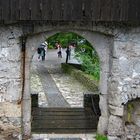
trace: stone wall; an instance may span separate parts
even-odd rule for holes
[[[74,32],[82,36],[86,39],[93,45],[97,52],[100,58],[101,69],[100,80],[100,102],[101,116],[99,120],[98,129],[98,133],[108,133],[109,140],[124,140],[127,138],[136,139],[138,140],[140,135],[139,132],[140,124],[139,105],[136,101],[135,105],[135,109],[132,113],[136,117],[134,125],[128,125],[125,119],[128,113],[128,108],[125,107],[130,101],[135,100],[140,97],[140,28],[134,29],[125,29],[125,31],[119,29],[115,30],[110,30],[104,27],[97,26],[91,27],[72,26],[68,25],[67,27],[51,26],[38,26],[34,28],[34,32],[27,36],[26,48],[25,69],[25,87],[23,99],[23,104],[18,104],[21,98],[22,92],[22,73],[23,69],[22,65],[20,36],[22,35],[22,31],[20,27],[10,26],[0,27],[0,138],[5,136],[9,136],[16,137],[13,139],[21,139],[21,126],[23,121],[24,134],[30,135],[31,129],[31,110],[30,87],[30,65],[32,57],[38,45],[44,41],[46,37],[53,35],[58,32],[65,31],[69,31]],[[128,133],[131,131],[133,133]]]
[[[98,125],[98,132],[102,134],[106,133],[107,132],[108,124],[108,119],[109,115],[108,108],[108,81],[111,65],[110,65],[112,53],[113,39],[112,32],[104,27],[96,26],[85,26],[77,25],[70,23],[72,24],[62,25],[49,25],[39,26],[39,25],[34,27],[34,32],[33,32],[31,37],[28,37],[26,46],[27,44],[26,65],[26,73],[25,86],[27,85],[27,87],[24,94],[26,99],[29,99],[30,92],[29,85],[29,64],[33,55],[34,55],[35,49],[38,45],[38,44],[42,43],[44,37],[44,40],[49,37],[55,35],[56,33],[63,32],[72,32],[77,34],[81,36],[87,40],[94,48],[98,54],[98,55],[100,59],[100,79],[99,83],[100,101],[101,117],[100,117]],[[30,119],[29,115],[27,120],[24,115],[25,120],[23,124],[27,124],[25,128],[27,133],[29,132],[30,124],[29,119],[30,121]],[[29,103],[26,102],[25,105],[28,106],[27,110],[23,111],[28,113],[29,110]],[[39,40],[40,37],[40,42]]]
[[[21,46],[19,38],[20,34],[21,36],[21,32],[20,28],[16,27],[12,27],[8,26],[9,27],[0,27],[0,140],[3,137],[13,137],[20,139],[21,127],[21,104],[18,104],[18,100],[19,102],[21,98],[22,86],[22,77],[21,73],[22,69],[21,60]]]
[[[128,30],[128,29],[124,32],[118,30],[114,40],[112,63],[111,73],[110,77],[109,86],[109,99],[108,97],[109,105],[109,110],[110,114],[108,130],[109,139],[111,140],[116,138],[116,140],[122,139],[125,140],[127,134],[124,128],[125,124],[123,119],[124,115],[124,104],[125,104],[129,101],[133,100],[139,97],[140,97],[140,33],[139,29]],[[140,118],[136,119],[139,123],[140,119]],[[136,134],[134,137],[136,138]]]
[[[25,61],[26,65],[25,76],[25,88],[23,104],[23,122],[24,132],[26,135],[30,135],[31,129],[31,117],[30,92],[30,64],[33,56],[39,44],[45,41],[45,39],[57,33],[62,32],[74,32],[88,40],[95,49],[99,56],[100,60],[100,66],[101,70],[100,75],[99,89],[101,94],[100,95],[100,102],[101,116],[99,120],[98,128],[98,132],[101,133],[107,132],[109,112],[108,111],[108,81],[110,70],[110,66],[109,62],[111,61],[111,52],[113,44],[113,39],[111,35],[107,34],[105,34],[105,28],[95,27],[94,28],[89,26],[85,27],[84,27],[80,25],[72,25],[66,24],[68,25],[49,25],[39,26],[39,25],[34,27],[34,32],[27,37],[26,48],[26,56]]]
[[[99,92],[98,85],[99,85],[97,80],[95,80],[92,78],[87,74],[83,72],[82,71],[75,68],[74,67],[74,66],[68,64],[62,63],[61,66],[64,72],[68,73],[69,74],[75,78],[76,79],[82,84],[92,93],[92,92],[96,94],[100,93]]]

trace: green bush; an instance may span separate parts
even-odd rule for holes
[[[99,134],[96,135],[96,140],[108,140],[107,136]]]
[[[82,71],[86,72],[85,73],[90,75],[93,76],[94,79],[99,80],[100,78],[100,72],[99,59],[97,55],[93,57],[92,57],[88,54],[79,52],[75,54],[77,55],[76,56],[77,60],[83,64],[81,64],[82,66]]]
[[[83,54],[81,53],[88,54],[91,58],[93,56],[92,51],[93,51],[93,47],[91,45],[85,44],[81,44],[77,46],[75,50],[77,52]]]
[[[55,46],[56,41],[57,42],[61,42],[59,43],[61,44],[62,48],[66,48],[67,47],[69,43],[76,44],[78,43],[76,42],[83,40],[83,37],[80,36],[74,33],[70,32],[59,32],[61,33],[56,33],[56,34],[52,36],[45,40],[48,42],[50,43],[48,44]]]
[[[48,45],[48,49],[54,49],[54,46],[52,45]]]

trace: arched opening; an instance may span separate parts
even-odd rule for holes
[[[80,36],[74,33],[70,32],[65,33],[61,32],[63,33],[58,33],[43,41],[47,42],[45,59],[40,59],[39,57],[41,52],[36,52],[32,60],[31,71],[32,72],[31,79],[31,85],[32,107],[32,118],[33,116],[32,125],[32,132],[39,133],[37,132],[52,133],[61,133],[63,130],[63,133],[76,133],[92,132],[96,132],[97,128],[98,121],[100,113],[99,106],[99,93],[98,89],[99,77],[99,58],[96,51],[93,47],[87,40]],[[38,48],[45,50],[45,45],[41,43],[41,44]],[[62,57],[57,56],[60,50],[60,46],[61,48]],[[67,52],[69,48],[70,57],[67,60]],[[64,73],[63,70],[65,71],[67,68],[67,74]],[[57,45],[59,41],[59,46]]]
[[[48,43],[48,47],[49,49],[53,49],[57,47],[56,44],[56,42],[60,42],[61,45],[63,49],[67,49],[67,47],[70,47],[71,55],[72,55],[72,59],[76,61],[73,62],[73,61],[69,59],[68,63],[73,63],[80,64],[82,66],[81,70],[90,75],[95,79],[98,81],[99,81],[100,77],[100,66],[99,57],[93,45],[90,44],[86,39],[79,35],[75,33],[71,32],[60,32],[46,39],[46,40]],[[67,55],[66,55],[64,51],[64,57],[66,58]]]
[[[107,124],[108,119],[107,120],[108,115],[107,106],[107,91],[108,89],[107,82],[109,71],[109,59],[110,47],[112,44],[111,38],[97,33],[95,33],[88,31],[82,31],[78,30],[72,31],[72,30],[69,32],[73,32],[77,34],[78,34],[90,42],[91,45],[95,48],[97,53],[98,53],[100,60],[100,68],[101,72],[100,73],[99,90],[101,94],[100,97],[100,102],[104,102],[105,103],[104,105],[100,104],[101,108],[101,112],[103,115],[103,117],[101,119],[102,122],[102,119],[105,124],[103,129],[107,129],[107,128],[105,125]],[[27,105],[28,107],[30,106],[30,102],[31,100],[29,96],[30,96],[30,84],[28,80],[30,76],[30,66],[32,57],[36,50],[39,45],[40,44],[45,41],[45,39],[59,32],[59,30],[57,31],[52,31],[36,35],[28,37],[26,45],[29,46],[26,51],[27,51],[26,64],[27,62],[26,69],[27,69],[26,74],[27,79],[25,83],[25,87],[29,90],[26,90],[24,96],[28,97],[28,101],[24,101],[26,102],[25,107],[26,113],[28,113],[30,108],[27,109]],[[26,119],[25,117],[22,118],[25,118],[23,122],[24,122],[26,131],[25,133],[28,134],[31,130],[31,123],[30,118],[31,120],[31,114],[28,114],[29,116],[30,117]],[[99,129],[101,125],[103,125],[103,123],[99,123],[98,126]],[[104,133],[104,130],[100,130],[103,131]],[[105,121],[104,119],[105,117]],[[27,111],[28,109],[28,112]],[[26,117],[26,114],[25,115]]]

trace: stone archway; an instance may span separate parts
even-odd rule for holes
[[[100,59],[100,69],[101,67],[100,76],[100,81],[99,85],[100,95],[100,101],[101,115],[98,126],[98,131],[101,133],[103,133],[107,131],[108,119],[109,118],[108,113],[107,95],[108,93],[108,81],[110,70],[110,63],[111,59],[110,56],[112,44],[112,38],[103,34],[95,32],[82,30],[75,30],[67,29],[66,31],[69,32],[73,32],[81,36],[91,43],[92,47],[93,45]],[[25,91],[23,101],[23,120],[24,134],[26,135],[30,135],[31,131],[31,108],[30,89],[30,66],[32,58],[36,50],[40,43],[41,43],[47,38],[45,37],[49,37],[59,32],[65,31],[66,30],[63,29],[59,30],[53,30],[46,32],[41,33],[33,35],[34,36],[28,36],[26,44],[26,48],[25,67]]]
[[[121,139],[121,135],[125,135],[123,121],[124,110],[124,106],[127,102],[140,97],[140,27],[134,28],[135,27],[125,28],[118,28],[120,27],[108,28],[104,26],[97,25],[83,26],[79,24],[71,24],[63,25],[56,24],[54,25],[48,24],[43,26],[39,25],[35,25],[34,31],[29,30],[31,36],[28,36],[26,45],[27,47],[26,51],[25,64],[25,87],[22,108],[21,110],[21,104],[17,104],[18,101],[21,101],[22,87],[22,83],[23,79],[22,75],[23,69],[22,67],[21,38],[23,35],[27,35],[21,26],[10,25],[4,26],[0,28],[1,32],[0,34],[1,40],[0,46],[1,72],[1,79],[0,83],[2,88],[1,91],[1,116],[5,117],[11,117],[17,120],[18,118],[18,125],[14,128],[21,128],[21,123],[19,118],[23,117],[22,121],[24,126],[24,134],[30,135],[31,130],[30,126],[31,118],[30,98],[29,79],[30,70],[31,54],[35,51],[34,49],[37,45],[35,44],[44,41],[44,37],[47,35],[48,37],[58,32],[63,31],[69,31],[77,33],[82,36],[86,38],[89,42],[93,42],[95,46],[99,56],[104,58],[101,61],[101,74],[100,89],[101,93],[100,98],[100,102],[106,105],[100,104],[100,106],[102,115],[99,122],[99,132],[101,133],[107,130],[107,125],[108,123],[108,131],[109,139]],[[4,123],[5,119],[1,122],[1,126],[10,126]],[[26,26],[27,31],[29,26]],[[114,35],[113,37],[107,35]],[[15,122],[9,121],[13,124]],[[13,129],[12,133],[16,131]],[[108,116],[108,110],[109,112],[109,119]],[[103,44],[109,44],[106,46]],[[19,129],[18,132],[22,132]],[[105,52],[102,51],[105,50]]]

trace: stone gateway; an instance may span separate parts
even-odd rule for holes
[[[22,26],[4,26],[0,27],[0,40],[1,38],[0,47],[0,86],[0,105],[1,103],[0,112],[1,118],[0,122],[1,134],[9,136],[9,133],[12,137],[16,137],[18,138],[31,135],[31,108],[30,85],[30,66],[32,57],[34,54],[38,45],[43,41],[44,41],[46,36],[48,37],[60,31],[71,31],[76,33],[82,36],[90,42],[95,48],[100,58],[101,71],[100,76],[100,104],[101,114],[98,125],[98,133],[104,134],[107,133],[110,140],[115,139],[120,139],[124,140],[128,137],[136,138],[140,136],[139,126],[140,116],[138,110],[134,109],[137,114],[137,118],[133,124],[132,128],[132,123],[125,125],[126,124],[123,118],[128,110],[125,106],[131,101],[133,102],[140,97],[140,73],[139,69],[140,61],[139,63],[140,55],[140,28],[131,28],[131,30],[125,30],[125,32],[118,28],[114,30],[107,28],[103,26],[91,26],[90,28],[85,26],[79,26],[77,23],[77,26],[72,28],[72,27],[65,25],[57,25],[57,27],[54,31],[54,26],[47,25],[43,26],[35,26],[34,31],[30,34],[26,34],[26,41],[24,47],[22,41],[24,33]],[[133,135],[128,135],[128,131],[133,131]],[[135,106],[136,109],[139,106],[139,101]]]
[[[109,140],[140,140],[140,91],[140,27],[139,16],[140,14],[139,1],[129,0],[100,1],[98,0],[73,0],[69,1],[61,0],[61,3],[57,0],[49,1],[50,0],[43,1],[33,0],[35,1],[20,0],[16,1],[8,0],[1,0],[0,3],[0,139],[28,140],[31,136],[31,123],[32,119],[31,112],[30,77],[31,60],[39,45],[47,38],[59,32],[73,32],[85,38],[95,49],[100,59],[100,80],[99,84],[100,98],[99,106],[100,104],[101,115],[99,119],[97,133],[102,134],[106,134]],[[69,6],[71,10],[67,10]]]

